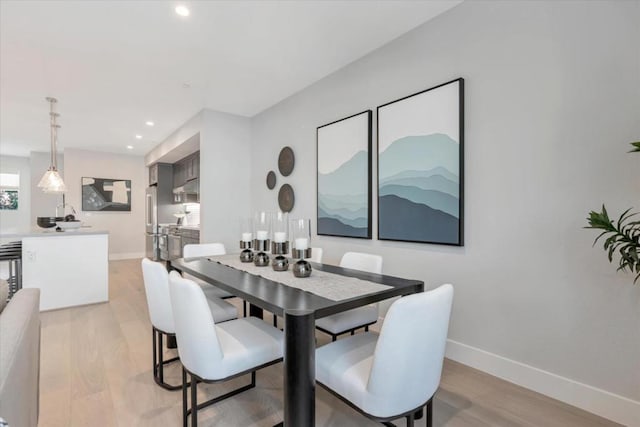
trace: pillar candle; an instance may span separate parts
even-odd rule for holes
[[[306,238],[296,238],[295,241],[295,249],[300,250],[304,250],[308,249],[308,239]]]

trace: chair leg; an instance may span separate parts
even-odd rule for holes
[[[163,333],[152,327],[153,363],[153,371],[154,381],[160,386],[170,391],[180,390],[181,385],[173,385],[169,384],[164,381],[164,365],[179,360],[179,357],[175,357],[164,361],[163,354]]]
[[[412,413],[406,416],[407,424],[406,422],[407,427],[414,427],[414,414]]]
[[[196,403],[195,409],[202,409],[209,406],[219,402],[255,387],[256,383],[256,371],[251,371],[251,379],[250,383],[246,385],[233,390],[222,395],[218,396],[206,401],[199,404]],[[194,406],[193,404],[194,400],[192,400],[191,405],[191,409],[187,410],[187,417],[190,413],[193,418],[194,410]],[[194,399],[193,394],[193,384],[198,381],[193,375],[191,375],[192,393],[192,399]],[[194,419],[192,418],[192,424]]]
[[[197,402],[197,381],[195,377],[191,374],[191,427],[197,427],[197,411],[198,407]]]
[[[156,332],[155,328],[152,327],[152,354],[153,360],[152,364],[153,368],[153,373],[155,379],[157,376],[157,362],[156,364],[157,358],[157,339]]]
[[[433,425],[433,397],[427,402],[426,409],[426,426],[428,427],[432,427]]]
[[[183,423],[183,427],[187,427],[187,403],[188,405],[187,398],[187,378],[186,371],[184,367],[182,367],[182,407]]]
[[[247,304],[246,300],[244,301],[243,302],[243,317],[247,317]]]
[[[414,413],[414,419],[417,420],[421,419],[424,415],[424,407],[422,407]]]
[[[158,362],[159,370],[158,375],[160,383],[164,383],[163,356],[163,335],[162,333],[158,333]]]
[[[366,325],[364,329],[366,333],[367,332],[369,331],[369,325]]]
[[[277,317],[274,313],[273,316],[273,326],[277,328]]]

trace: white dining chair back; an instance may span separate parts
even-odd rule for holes
[[[387,314],[378,338],[367,386],[368,404],[365,410],[373,415],[386,416],[403,413],[423,404],[434,395],[440,383],[453,295],[453,287],[449,284],[445,284],[432,291],[403,297],[393,303]]]
[[[219,364],[223,356],[219,345],[214,321],[203,291],[197,284],[190,280],[182,278],[176,271],[169,273],[171,304],[173,311],[175,329],[180,359],[184,367],[191,372],[203,378],[211,378],[211,367]]]
[[[414,415],[426,405],[426,425],[431,427],[433,416],[433,397],[440,383],[450,315],[453,297],[453,287],[448,283],[432,291],[406,296],[394,302],[389,310],[379,334],[368,332],[348,337],[320,347],[316,350],[316,378],[319,384],[328,389],[369,417],[381,422],[386,422],[396,418],[406,417],[408,426],[414,426]]]
[[[311,259],[310,257],[309,261],[318,263],[322,263],[323,251],[323,249],[318,247],[313,247],[312,250]]]
[[[372,273],[381,274],[382,270],[383,259],[381,256],[372,254],[355,252],[346,252],[343,256],[340,262],[340,266],[346,268],[364,271]]]
[[[188,244],[183,247],[183,256],[185,259],[220,255],[226,255],[225,245],[221,243],[200,243],[198,244]],[[215,286],[202,281],[197,278],[185,273],[184,277],[195,281],[202,289],[204,291],[207,298],[220,298],[225,299],[234,297],[233,295]],[[246,315],[246,307],[245,309],[245,317]]]
[[[183,251],[183,258],[192,258],[209,256],[224,255],[226,254],[225,246],[221,243],[202,243],[198,244],[188,244],[184,246]]]
[[[153,326],[162,331],[170,334],[175,332],[175,329],[169,294],[169,285],[168,272],[163,264],[144,258],[142,261],[142,269],[145,291],[150,319]]]
[[[336,340],[338,336],[347,332],[353,333],[360,328],[364,328],[367,332],[369,326],[377,322],[379,314],[378,304],[370,304],[365,306],[353,309],[316,320],[316,328],[332,336],[332,340]],[[381,256],[372,254],[353,252],[348,252],[343,255],[340,264],[341,267],[378,274],[382,274],[382,266],[383,260]]]
[[[169,275],[169,286],[176,328],[176,335],[180,359],[183,365],[182,376],[183,408],[183,425],[187,425],[189,414],[191,418],[191,425],[196,427],[199,410],[255,387],[256,383],[256,371],[282,360],[285,334],[256,317],[236,319],[214,325],[214,320],[210,313],[204,292],[196,283],[172,271]],[[203,402],[197,403],[197,384],[223,382],[245,374],[250,374],[250,383]],[[191,409],[187,409],[187,372],[190,376],[191,398]]]

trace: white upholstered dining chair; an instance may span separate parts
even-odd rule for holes
[[[377,322],[378,318],[378,303],[365,306],[322,318],[316,320],[316,328],[332,336],[332,340],[335,341],[338,335],[349,332],[353,335],[355,330],[364,327],[366,332],[369,326]],[[341,267],[373,273],[381,274],[383,260],[381,256],[372,254],[353,252],[348,252],[343,255],[340,264]]]
[[[356,335],[319,347],[316,351],[316,378],[318,383],[368,417],[384,423],[399,417],[406,417],[408,426],[414,426],[414,414],[426,405],[426,426],[432,426],[433,409],[432,400],[440,382],[453,295],[453,285],[445,284],[432,291],[403,297],[393,303],[386,316],[379,335],[371,332]]]
[[[182,377],[183,405],[183,424],[187,426],[188,416],[191,415],[191,425],[196,427],[198,410],[256,386],[256,370],[281,361],[283,354],[284,336],[282,332],[255,317],[241,318],[216,325],[207,306],[206,298],[201,288],[192,281],[181,277],[177,272],[170,272],[170,293],[175,322],[176,335],[180,359],[183,366]],[[223,382],[246,374],[251,374],[251,380],[249,384],[199,404],[197,400],[197,382],[214,383]],[[191,408],[187,410],[187,372],[190,376],[191,398]]]
[[[163,264],[144,258],[141,262],[146,296],[149,314],[152,325],[153,349],[153,372],[155,383],[168,390],[177,390],[182,386],[169,384],[164,381],[164,365],[179,359],[177,357],[163,361],[164,348],[163,343],[163,336],[171,337],[175,336],[175,327],[169,292],[169,275]],[[222,322],[237,318],[237,310],[234,306],[218,298],[208,297],[206,299],[208,309],[215,321]]]
[[[319,247],[312,247],[311,250],[312,248],[311,258],[309,258],[309,261],[318,263],[322,263],[323,251],[323,249]]]
[[[192,258],[212,256],[225,255],[226,251],[224,244],[220,243],[201,243],[197,244],[188,244],[183,247],[183,256],[185,259]],[[196,282],[200,286],[201,286],[204,292],[207,297],[216,297],[225,299],[234,297],[233,295],[219,288],[187,274],[183,276]]]

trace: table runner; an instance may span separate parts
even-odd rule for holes
[[[369,281],[314,269],[310,277],[304,278],[298,278],[293,275],[291,264],[288,271],[282,272],[273,271],[272,266],[258,267],[251,263],[240,262],[238,254],[228,254],[208,258],[209,260],[276,282],[314,294],[333,301],[339,301],[385,290],[392,286],[383,285]],[[290,263],[296,262],[290,259]]]

